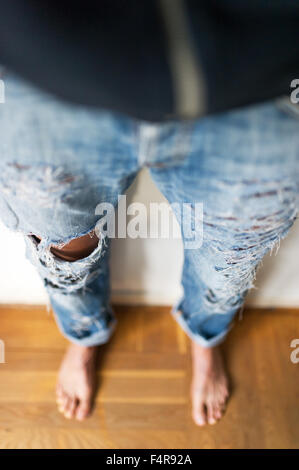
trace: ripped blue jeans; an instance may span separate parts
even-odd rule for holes
[[[107,342],[116,323],[109,299],[109,238],[100,236],[97,248],[88,257],[71,262],[57,258],[51,251],[51,246],[63,246],[72,240],[90,232],[95,228],[99,218],[94,211],[100,202],[110,202],[116,207],[119,195],[124,194],[142,167],[148,168],[155,183],[170,203],[203,202],[203,242],[200,248],[186,250],[182,275],[183,297],[172,313],[192,340],[206,347],[215,346],[225,337],[254,280],[257,268],[264,255],[288,232],[296,217],[298,202],[299,137],[299,119],[286,113],[275,101],[189,122],[146,123],[110,112],[92,110],[63,103],[9,74],[5,78],[5,103],[0,105],[0,216],[9,228],[20,231],[25,235],[28,256],[37,268],[46,286],[59,328],[70,341],[87,346],[96,345]]]

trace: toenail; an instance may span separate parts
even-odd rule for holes
[[[195,416],[194,420],[197,425],[202,426],[206,423],[205,422],[202,418],[196,417]]]

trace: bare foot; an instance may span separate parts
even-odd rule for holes
[[[73,418],[80,420],[85,419],[89,414],[91,410],[93,397],[96,384],[96,360],[98,347],[83,347],[75,344],[71,344],[68,349],[63,359],[59,373],[56,391],[57,402],[59,411],[68,419]]]
[[[193,418],[196,424],[200,426],[207,424],[214,424],[222,417],[229,394],[227,376],[224,367],[222,356],[219,347],[211,348],[204,348],[192,341],[193,371],[193,377],[191,391],[192,396]]]

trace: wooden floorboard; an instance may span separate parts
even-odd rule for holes
[[[41,307],[0,306],[0,337],[5,343],[6,363],[0,365],[0,449],[23,448],[112,448],[299,448],[299,365],[290,361],[290,343],[293,338],[299,338],[299,310],[289,309],[253,309],[245,311],[243,321],[238,320],[223,348],[231,379],[233,392],[224,419],[216,425],[198,429],[191,420],[189,392],[190,380],[190,358],[189,341],[170,315],[170,309],[165,307],[116,307],[118,327],[110,344],[105,347],[102,361],[98,371],[99,387],[93,416],[83,423],[65,420],[56,410],[54,391],[57,369],[67,343],[58,332],[51,314]]]

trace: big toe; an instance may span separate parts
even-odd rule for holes
[[[62,413],[64,413],[68,403],[69,399],[68,395],[61,389],[57,394],[56,401],[58,408],[58,410]]]
[[[205,404],[198,397],[194,397],[193,400],[193,418],[195,423],[199,426],[204,426],[207,422],[207,416]]]

